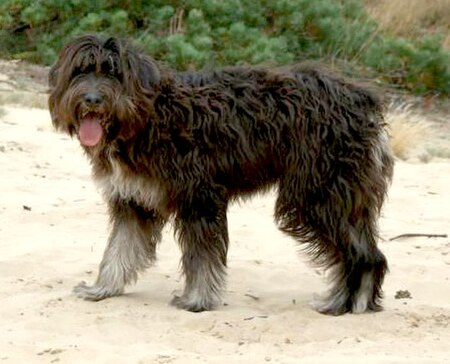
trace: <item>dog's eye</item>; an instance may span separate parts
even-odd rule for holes
[[[78,76],[87,75],[87,74],[95,72],[95,65],[91,64],[87,64],[89,65],[84,65],[79,67],[75,67],[72,73],[72,78]]]
[[[120,71],[119,64],[117,58],[112,55],[108,55],[110,56],[103,62],[101,66],[102,72],[103,74],[108,75],[112,77],[119,78],[119,69]]]
[[[103,74],[108,75],[113,75],[115,74],[114,69],[110,62],[106,61],[102,63],[101,68]]]
[[[78,76],[83,75],[84,73],[81,68],[77,67],[78,68],[74,68],[72,74],[72,78],[74,78]]]

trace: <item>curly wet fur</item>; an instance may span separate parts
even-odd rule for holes
[[[182,250],[182,264],[186,282],[184,293],[172,301],[176,306],[193,311],[209,310],[217,306],[224,288],[228,239],[226,210],[229,202],[276,185],[278,193],[275,209],[275,219],[280,229],[303,244],[315,263],[331,270],[332,287],[329,295],[317,309],[323,313],[337,314],[380,310],[381,287],[387,268],[386,258],[377,247],[377,221],[393,170],[393,159],[388,145],[380,98],[371,89],[325,70],[313,63],[274,69],[243,67],[226,68],[218,71],[177,73],[160,67],[154,60],[136,49],[125,40],[84,36],[73,41],[64,48],[50,73],[50,110],[55,127],[72,135],[79,133],[80,120],[87,115],[98,119],[103,129],[102,140],[96,146],[83,146],[92,164],[94,178],[100,186],[109,207],[112,229],[97,281],[92,287],[82,283],[74,289],[80,297],[96,300],[122,293],[125,285],[137,279],[137,273],[147,268],[155,258],[155,247],[161,236],[161,229],[170,216],[174,217],[176,234]],[[95,95],[95,105],[87,95]]]

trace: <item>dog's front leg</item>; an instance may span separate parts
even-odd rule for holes
[[[172,304],[179,308],[190,311],[197,312],[214,309],[221,302],[221,294],[225,284],[226,268],[226,258],[229,240],[227,228],[226,205],[216,205],[217,201],[204,201],[208,205],[195,205],[187,211],[182,212],[176,219],[175,226],[182,251],[182,265],[185,278],[185,287],[183,295],[173,297]]]
[[[79,297],[88,300],[98,301],[108,297],[119,295],[123,293],[125,285],[135,282],[139,272],[147,268],[155,258],[155,248],[161,237],[161,231],[165,221],[154,211],[144,209],[129,201],[114,200],[109,203],[109,207],[112,224],[112,229],[104,255],[100,265],[99,273],[95,285],[89,286],[83,281],[74,288],[74,293]]]

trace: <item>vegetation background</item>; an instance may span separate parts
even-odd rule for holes
[[[33,63],[49,65],[54,61],[63,44],[76,35],[95,32],[131,37],[155,58],[177,69],[195,69],[225,65],[246,64],[286,64],[307,59],[319,59],[350,74],[375,79],[394,88],[424,95],[450,95],[450,38],[449,34],[450,0],[205,0],[95,0],[2,0],[0,6],[0,58],[26,60]]]

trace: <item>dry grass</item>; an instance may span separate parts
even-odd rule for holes
[[[12,105],[32,108],[47,109],[48,100],[47,87],[48,68],[28,64],[24,62],[0,60],[0,106],[5,105]]]
[[[430,157],[427,152],[426,148],[433,136],[431,123],[425,116],[413,111],[409,105],[391,106],[386,115],[386,120],[389,125],[391,138],[390,139],[391,147],[396,157],[404,160],[413,157],[417,157],[425,162]]]
[[[381,28],[394,34],[404,36],[413,36],[424,32],[428,33],[437,31],[442,32],[446,36],[444,40],[444,46],[450,49],[450,0],[364,0],[371,16],[379,22]]]

